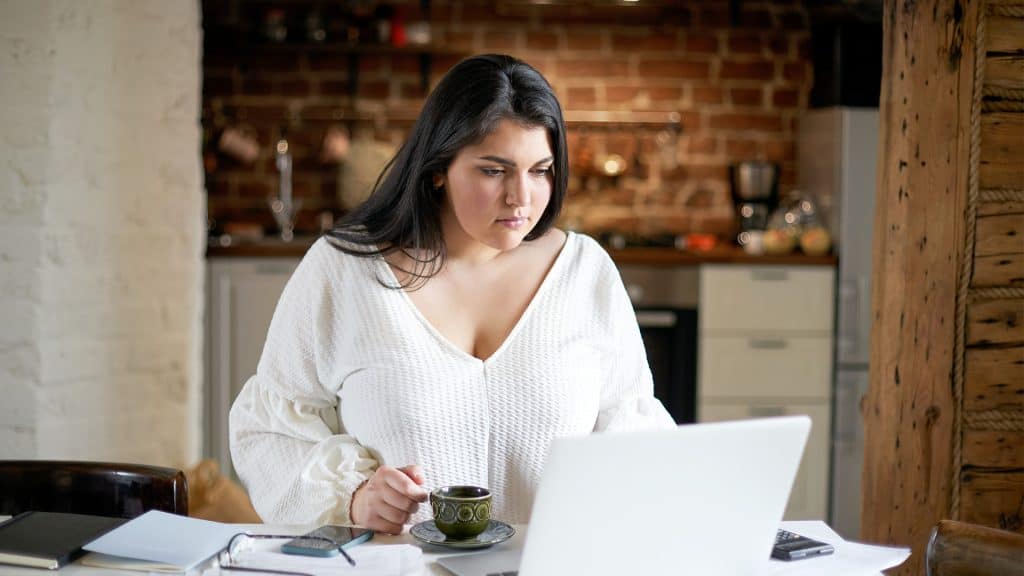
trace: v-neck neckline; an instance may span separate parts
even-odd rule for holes
[[[429,333],[446,348],[464,360],[486,366],[499,358],[531,316],[532,311],[536,306],[536,302],[541,299],[569,251],[571,243],[575,241],[575,233],[571,231],[566,231],[566,238],[561,247],[559,252],[526,307],[500,345],[487,358],[481,359],[462,349],[454,343],[430,322],[412,300],[406,290],[399,288],[400,295],[412,313]],[[383,257],[378,257],[379,265],[384,268],[389,283],[393,282],[392,286],[399,286],[397,277],[389,264]]]

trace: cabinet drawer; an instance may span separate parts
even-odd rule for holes
[[[825,520],[828,503],[828,478],[830,455],[830,406],[826,403],[813,404],[763,403],[701,403],[698,412],[698,421],[707,422],[805,414],[812,419],[812,427],[786,509],[784,520]]]
[[[700,301],[700,331],[818,331],[831,332],[833,320],[833,272],[832,268],[792,266],[762,266],[706,265],[701,268]]]
[[[757,398],[774,397],[797,398],[826,398],[830,397],[832,364],[832,338],[824,336],[793,337],[713,336],[702,337],[699,352],[699,398]]]

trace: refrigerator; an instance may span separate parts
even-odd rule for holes
[[[858,538],[860,529],[861,483],[864,443],[863,421],[860,414],[860,403],[868,388],[868,363],[870,354],[872,247],[879,121],[877,108],[834,107],[808,110],[800,116],[797,140],[798,183],[801,191],[817,199],[819,211],[830,229],[838,262],[836,294],[836,336],[830,477],[829,524],[846,539]]]

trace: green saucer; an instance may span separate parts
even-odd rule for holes
[[[414,525],[410,530],[411,535],[420,542],[432,545],[458,549],[471,549],[488,547],[510,539],[515,533],[515,529],[508,524],[492,519],[483,533],[471,538],[458,540],[450,539],[437,528],[433,520],[425,521]]]

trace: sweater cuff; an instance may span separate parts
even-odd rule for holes
[[[307,465],[301,475],[302,483],[322,488],[329,496],[318,522],[351,526],[350,509],[353,494],[376,470],[378,463],[365,448],[353,441],[352,437],[344,435],[337,435],[320,442],[309,457]]]

